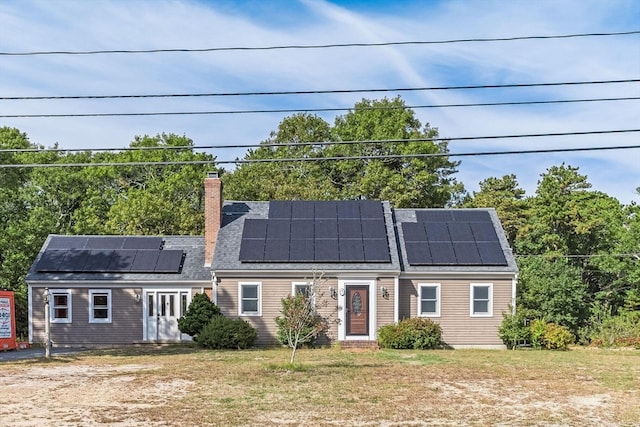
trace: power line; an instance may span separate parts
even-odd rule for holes
[[[570,152],[598,151],[611,150],[634,149],[640,148],[640,144],[630,146],[614,146],[546,149],[479,152],[455,153],[404,154],[398,155],[347,156],[290,158],[276,159],[225,160],[177,161],[135,162],[111,162],[89,163],[64,163],[42,164],[8,164],[0,165],[0,169],[7,168],[41,168],[64,167],[94,167],[117,166],[157,166],[180,165],[200,165],[209,164],[213,165],[226,164],[278,163],[303,162],[363,160],[428,158],[437,157],[460,157],[506,155],[537,154],[547,153]]]
[[[343,89],[321,90],[273,91],[238,92],[158,94],[110,95],[81,95],[59,96],[6,96],[0,97],[0,100],[52,100],[83,99],[114,99],[137,98],[166,98],[189,97],[221,97],[254,96],[295,95],[324,94],[361,93],[394,92],[425,91],[448,90],[464,90],[510,88],[536,87],[577,85],[613,84],[620,83],[631,83],[640,82],[640,79],[620,79],[618,80],[608,80],[565,82],[554,82],[484,85],[444,86],[428,87],[398,88]]]
[[[115,117],[189,115],[227,115],[250,114],[283,113],[304,113],[354,110],[354,107],[335,107],[333,108],[280,109],[227,110],[206,111],[150,112],[116,113],[70,113],[48,114],[24,114],[0,115],[0,118],[67,118],[74,117],[78,118],[93,117]],[[380,107],[359,107],[358,110],[380,110],[413,109],[443,108],[466,107],[508,106],[525,105],[536,105],[559,104],[594,102],[606,102],[621,101],[640,100],[640,97],[620,97],[616,98],[600,98],[557,100],[525,101],[510,101],[500,102],[478,103],[447,104],[429,105],[392,106]]]
[[[424,45],[487,42],[560,39],[588,37],[598,37],[619,36],[639,34],[640,31],[635,31],[567,34],[559,35],[523,36],[492,38],[476,38],[445,40],[425,41],[402,41],[371,43],[348,43],[334,44],[300,45],[263,46],[245,47],[227,47],[147,49],[92,50],[80,51],[41,51],[19,52],[0,52],[0,56],[31,56],[54,55],[86,55],[109,54],[142,54],[165,53],[191,53],[233,51],[255,51],[278,50],[305,49],[347,48],[356,47],[380,47],[391,46]]]
[[[369,140],[331,141],[298,142],[292,143],[273,143],[239,144],[192,146],[160,146],[154,147],[144,146],[117,148],[78,148],[74,149],[54,148],[1,149],[0,153],[58,152],[97,152],[120,151],[146,151],[169,150],[189,150],[222,149],[254,148],[263,147],[290,147],[344,145],[369,144],[399,143],[451,141],[466,141],[547,137],[575,136],[632,133],[640,131],[640,129],[627,129],[584,131],[553,133],[521,134],[503,135],[475,136],[451,137],[430,137],[399,139]]]

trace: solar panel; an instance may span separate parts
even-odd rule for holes
[[[71,236],[52,236],[47,246],[47,250],[52,249],[84,249],[88,239],[87,237]]]
[[[161,250],[163,243],[163,238],[159,237],[131,236],[129,237],[125,237],[124,244],[122,245],[122,249],[150,249]]]
[[[85,248],[88,249],[120,249],[123,245],[126,237],[118,236],[103,236],[93,237],[88,237],[88,239]]]
[[[158,260],[155,267],[154,272],[159,273],[180,273],[183,264],[184,252],[181,250],[160,250],[159,253]]]
[[[266,235],[267,225],[267,220],[259,219],[245,219],[244,224],[242,238],[260,238],[264,239]]]
[[[315,260],[314,255],[314,249],[315,245],[313,239],[301,239],[297,240],[291,240],[290,244],[290,248],[289,261],[298,262],[312,262]]]
[[[388,243],[386,239],[363,239],[364,253],[364,257],[366,262],[390,262],[390,255],[389,250]]]
[[[239,257],[240,261],[247,261],[260,262],[264,260],[265,243],[265,239],[242,239],[241,244]]]
[[[90,250],[83,268],[82,272],[106,272],[108,268],[110,261],[111,257],[113,254],[113,250],[101,249],[96,250]]]
[[[432,264],[449,265],[455,265],[457,262],[455,254],[453,248],[453,244],[450,242],[430,242],[429,247],[431,254]]]
[[[387,239],[386,225],[383,220],[361,220],[362,235],[364,239]]]
[[[337,217],[340,219],[359,219],[360,215],[359,202],[357,201],[341,201],[337,203]]]
[[[483,264],[479,254],[477,246],[473,243],[467,242],[453,242],[453,248],[455,253],[455,257],[458,264],[465,265],[476,265]]]
[[[314,201],[293,201],[292,204],[292,212],[291,219],[314,219],[315,205]]]
[[[137,253],[138,249],[120,249],[114,251],[107,269],[110,272],[126,272],[130,271],[133,262]]]
[[[269,206],[269,210],[268,217],[271,219],[291,219],[291,201],[270,201]]]
[[[36,266],[36,270],[40,272],[44,272],[59,271],[60,266],[63,261],[67,251],[63,250],[48,250],[43,252]]]
[[[338,235],[340,239],[349,238],[362,238],[362,230],[360,220],[343,219],[343,220],[338,221]]]
[[[363,243],[362,239],[344,239],[340,238],[339,241],[339,257],[340,261],[345,262],[355,262],[364,261],[364,250]]]
[[[454,222],[491,222],[490,214],[486,211],[480,210],[450,210]]]
[[[480,242],[476,243],[482,263],[488,265],[508,265],[505,257],[501,246],[499,242]]]
[[[291,239],[313,239],[314,235],[314,220],[295,220],[295,219],[291,221]]]
[[[382,203],[379,201],[367,200],[359,201],[360,209],[360,217],[363,219],[383,219],[384,215]]]
[[[291,220],[281,219],[268,219],[267,222],[267,235],[266,233],[267,240],[273,239],[288,240],[290,237],[290,228]]]
[[[279,239],[271,239],[273,240],[266,239],[265,246],[264,261],[289,261],[289,240]]]
[[[90,252],[89,250],[71,250],[66,252],[64,260],[60,265],[57,271],[66,272],[82,272]]]
[[[402,229],[405,242],[427,242],[427,237],[424,225],[423,223],[415,223],[407,222],[401,224]]]
[[[433,264],[429,247],[425,242],[406,242],[405,247],[407,254],[407,260],[410,265],[428,265]]]
[[[321,239],[315,241],[315,250],[314,257],[315,261],[320,262],[339,262],[339,254],[338,239]]]
[[[315,238],[325,238],[338,239],[338,222],[334,219],[332,220],[315,220],[314,224],[315,234]]]
[[[472,222],[470,224],[475,240],[478,242],[484,241],[485,242],[498,241],[498,238],[494,228],[493,223],[481,222]]]
[[[474,237],[469,222],[448,222],[447,225],[452,242],[474,242]]]
[[[132,263],[131,262],[130,272],[135,273],[149,273],[154,272],[158,259],[161,250],[137,250],[135,257]]]
[[[422,211],[416,211],[417,222],[445,222],[452,221],[452,216],[450,210],[424,210]]]
[[[450,242],[451,238],[446,223],[440,223],[433,222],[425,224],[427,239],[430,242]]]
[[[337,217],[337,202],[333,201],[315,201],[314,219],[331,219],[335,220]]]

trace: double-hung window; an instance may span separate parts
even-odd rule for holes
[[[309,283],[305,282],[293,282],[292,287],[292,293],[294,296],[298,294],[302,294],[303,295],[307,298],[311,298],[311,286]]]
[[[257,282],[255,283],[239,283],[239,316],[261,316],[261,283]]]
[[[111,290],[89,290],[89,323],[111,323],[112,304],[111,303]]]
[[[470,283],[470,316],[475,317],[489,317],[493,316],[492,310],[493,302],[493,284],[478,284]]]
[[[440,317],[440,284],[420,284],[419,287],[418,310],[418,315],[426,317]]]
[[[50,290],[49,302],[50,306],[50,319],[51,323],[72,323],[72,302],[71,291],[67,289]]]

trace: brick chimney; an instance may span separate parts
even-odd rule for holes
[[[221,226],[223,198],[222,191],[222,182],[217,172],[209,172],[204,182],[204,210],[205,232],[205,266],[211,266],[215,249],[218,233]]]

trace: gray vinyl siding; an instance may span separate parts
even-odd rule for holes
[[[239,317],[249,322],[258,332],[258,337],[256,342],[257,346],[279,345],[276,337],[277,329],[275,318],[281,315],[281,299],[292,293],[292,282],[303,282],[309,280],[301,279],[282,278],[274,279],[244,279],[226,278],[219,281],[217,288],[217,297],[218,305],[225,316],[235,318]],[[261,283],[261,306],[262,316],[238,316],[238,306],[239,302],[238,289],[239,283]],[[337,317],[336,308],[338,303],[330,297],[328,291],[329,286],[337,287],[337,280],[328,280],[323,283],[320,293],[324,292],[322,299],[326,302],[326,306],[319,309],[323,315],[331,315],[334,321]],[[335,340],[338,334],[337,323],[332,321],[327,336],[320,340],[321,344],[327,343],[329,339]]]
[[[503,317],[502,313],[508,310],[511,303],[512,293],[512,281],[503,279],[497,280],[471,280],[467,279],[427,280],[414,279],[400,281],[400,293],[401,303],[399,307],[400,319],[417,316],[418,294],[418,285],[440,283],[440,317],[435,317],[431,319],[440,324],[443,334],[442,338],[446,344],[454,346],[491,346],[503,344],[498,335],[498,329]],[[471,317],[470,312],[470,283],[484,284],[493,283],[492,317]]]
[[[88,288],[57,288],[49,287],[50,291],[58,289],[69,289],[71,293],[71,305],[72,323],[51,323],[50,328],[53,345],[71,346],[76,345],[105,345],[128,344],[142,341],[143,337],[142,308],[142,302],[135,302],[135,293],[141,294],[141,288],[112,288],[96,286]],[[97,289],[111,289],[111,323],[89,323],[89,291]],[[44,330],[44,301],[43,296],[44,288],[34,287],[32,291],[32,309],[33,343],[44,343],[45,339]]]
[[[375,289],[373,290],[376,294],[376,309],[377,313],[376,322],[377,328],[394,322],[394,306],[396,298],[394,287],[395,281],[393,277],[390,278],[381,278],[377,280]],[[384,286],[388,292],[388,299],[384,297],[381,290]]]

